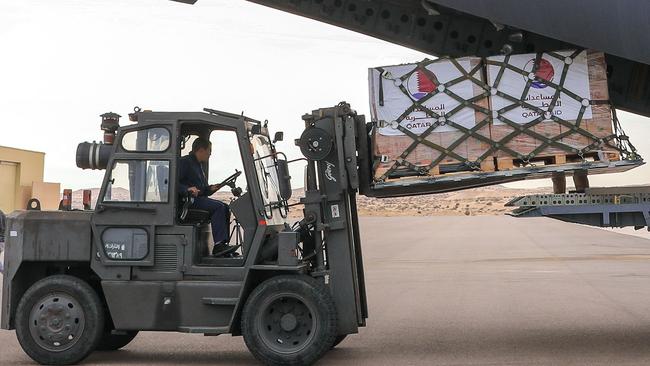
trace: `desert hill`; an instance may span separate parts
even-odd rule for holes
[[[491,186],[454,192],[420,196],[380,199],[358,196],[358,204],[359,214],[363,216],[427,216],[480,215],[501,215],[512,210],[504,206],[510,199],[518,196],[542,193],[550,193],[551,188],[528,189],[514,189],[499,185]],[[82,190],[73,191],[73,208],[82,208]],[[228,191],[223,190],[212,197],[228,202],[232,196]],[[305,192],[301,189],[295,189],[290,203],[295,203]],[[92,188],[92,207],[94,207],[99,192],[99,188]],[[125,190],[114,192],[114,195],[127,198],[129,193]],[[295,206],[292,212],[292,216],[300,215],[301,206]]]

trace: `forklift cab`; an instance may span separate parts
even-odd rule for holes
[[[212,154],[208,162],[202,163],[202,167],[209,182],[217,183],[223,188],[210,197],[228,204],[232,216],[228,225],[230,244],[241,255],[231,258],[216,258],[210,255],[214,242],[211,232],[210,213],[192,206],[193,197],[186,192],[177,191],[177,224],[195,226],[197,233],[193,242],[195,246],[195,262],[205,265],[242,265],[249,251],[256,225],[260,221],[256,218],[252,195],[249,187],[241,152],[252,152],[254,175],[262,205],[262,220],[268,225],[282,229],[286,224],[287,213],[286,200],[280,195],[280,187],[290,185],[288,178],[284,184],[279,182],[276,154],[267,132],[263,133],[258,122],[248,122],[248,143],[239,147],[236,131],[222,126],[200,122],[192,122],[182,123],[180,127],[180,158],[191,153],[193,142],[199,137],[211,142]],[[241,138],[242,143],[247,138]],[[179,175],[176,181],[181,180]]]
[[[250,241],[250,229],[255,227],[255,218],[250,214],[254,212],[242,161],[236,132],[229,129],[204,123],[189,122],[180,124],[179,154],[178,159],[191,154],[193,143],[198,137],[210,141],[212,145],[212,154],[209,161],[201,163],[202,169],[209,183],[218,183],[222,188],[209,197],[218,200],[228,205],[232,215],[223,219],[228,221],[228,229],[231,246],[236,249],[242,255],[235,258],[215,258],[211,256],[214,240],[211,231],[211,221],[210,212],[192,206],[195,199],[189,192],[185,192],[180,189],[176,190],[176,204],[177,224],[194,226],[196,234],[191,242],[195,244],[194,257],[196,263],[207,265],[222,264],[232,265],[236,263],[241,266],[251,244],[244,241],[244,236]],[[182,179],[180,172],[176,178],[176,183]],[[243,227],[249,229],[248,233],[244,235]]]
[[[137,112],[131,115],[136,124],[121,127],[117,134],[111,156],[107,163],[107,171],[92,220],[93,234],[98,262],[94,267],[109,278],[119,279],[166,280],[180,280],[185,276],[214,274],[213,269],[223,267],[242,267],[250,260],[252,265],[257,259],[250,256],[253,243],[263,244],[260,238],[285,229],[287,210],[286,200],[281,197],[280,186],[286,186],[289,181],[279,182],[276,163],[277,158],[266,128],[260,122],[241,116],[211,110],[211,113],[173,113]],[[209,162],[203,163],[203,169],[211,185],[227,180],[228,185],[211,197],[229,205],[231,213],[230,232],[230,244],[238,247],[239,256],[228,258],[217,258],[210,256],[213,243],[209,213],[192,207],[192,197],[179,189],[178,163],[181,157],[190,153],[193,140],[199,137],[211,140],[213,152]]]

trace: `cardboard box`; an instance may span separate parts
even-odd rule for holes
[[[507,169],[513,165],[513,161],[545,161],[552,164],[562,164],[579,158],[579,151],[596,142],[596,139],[577,131],[583,130],[590,133],[597,138],[609,136],[613,133],[611,112],[609,104],[598,104],[609,100],[604,53],[594,51],[569,51],[548,52],[541,55],[533,54],[488,57],[486,61],[487,67],[487,81],[491,90],[490,105],[495,118],[491,128],[491,140],[502,142],[502,148],[494,154],[499,163],[498,169]],[[537,134],[533,136],[525,133],[520,133],[509,139],[518,129],[503,120],[507,119],[524,128]],[[616,153],[615,149],[605,148],[593,149],[592,154],[601,153],[600,157],[613,157],[602,152]],[[543,146],[545,142],[561,136],[557,141],[559,145],[554,144]],[[542,122],[534,123],[541,116],[546,117]],[[529,90],[524,90],[531,80]],[[517,105],[521,101],[525,105]]]
[[[454,60],[449,59],[427,60],[417,64],[407,64],[369,69],[369,78],[371,113],[372,119],[381,125],[374,131],[373,142],[373,154],[378,157],[374,178],[379,179],[397,162],[406,164],[406,170],[432,168],[431,174],[438,174],[440,165],[459,164],[465,159],[475,160],[486,147],[479,139],[473,138],[461,139],[465,134],[461,128],[469,129],[473,128],[487,117],[488,101],[483,74],[483,67],[481,58],[468,57]],[[484,126],[476,131],[489,139],[490,133],[488,124],[484,122]],[[464,101],[473,101],[465,105]],[[453,123],[457,124],[460,128],[454,127]],[[438,163],[431,167],[432,162]]]
[[[599,139],[613,134],[611,111],[609,107],[605,58],[603,53],[585,50],[489,57],[485,59],[470,57],[454,59],[425,60],[419,63],[374,68],[369,70],[370,103],[372,120],[379,126],[373,131],[374,179],[379,180],[404,176],[436,176],[440,174],[505,170],[532,162],[542,161],[546,164],[563,164],[582,160],[579,151],[594,143]],[[590,150],[588,154],[596,160],[617,160],[621,158],[615,149],[602,145]]]

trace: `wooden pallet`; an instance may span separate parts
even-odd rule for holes
[[[442,163],[435,166],[429,170],[428,176],[433,177],[456,175],[481,172],[485,173],[523,168],[527,166],[548,166],[569,164],[584,162],[583,158],[575,154],[558,154],[554,155],[544,155],[536,157],[530,160],[528,165],[520,159],[510,157],[490,158],[480,163],[480,171],[473,171],[458,163]],[[596,161],[609,162],[622,160],[619,152],[592,152],[584,155],[584,159],[588,161]],[[422,177],[415,172],[403,170],[401,175],[399,170],[388,177],[387,181],[392,181],[414,177]],[[386,173],[392,167],[392,163],[382,163],[375,171],[376,177],[380,177]]]
[[[471,170],[458,163],[451,163],[447,164],[443,163],[437,165],[430,169],[428,176],[433,177],[455,175],[482,172],[496,172],[496,167],[494,159],[488,159],[480,163],[480,171]],[[404,171],[404,175],[400,176],[399,170],[393,175],[388,177],[387,181],[392,181],[411,178],[410,174],[414,177],[422,177],[414,172],[410,171],[408,172]],[[376,177],[380,177],[388,171],[393,164],[383,164],[375,170]]]
[[[538,156],[530,160],[529,163],[535,165],[558,165],[583,162],[583,157],[575,154],[558,154],[554,155],[546,155]],[[509,157],[498,157],[496,160],[497,171],[501,171],[528,166],[525,162],[520,159]],[[584,155],[584,159],[591,161],[617,161],[621,160],[620,154],[617,152],[592,152]]]

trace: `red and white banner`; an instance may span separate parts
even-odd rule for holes
[[[561,57],[543,53],[537,70],[533,72],[536,58],[536,54],[511,55],[506,63],[523,71],[524,75],[506,67],[495,89],[519,101],[529,80],[535,80],[523,98],[526,103],[544,110],[544,114],[534,109],[518,106],[504,113],[503,116],[519,124],[525,124],[543,115],[548,122],[553,115],[565,120],[576,120],[583,105],[587,106],[582,118],[587,119],[592,118],[592,108],[588,104],[590,97],[590,90],[587,57],[587,51],[580,52],[575,58],[569,57],[574,51],[563,51],[554,53]],[[496,111],[514,105],[512,101],[494,94],[494,89],[491,98],[491,110]],[[550,106],[557,89],[550,84],[560,85],[564,68],[567,69],[565,80],[562,84],[563,88],[578,96],[577,99],[561,92],[553,108]],[[488,85],[494,88],[496,80],[502,67],[495,65],[488,65],[487,71]],[[506,56],[494,56],[487,59],[493,61],[504,62]],[[505,123],[495,119],[493,124],[498,125]]]
[[[459,101],[444,93],[444,84],[463,76],[463,72],[453,63],[446,59],[439,59],[425,66],[411,64],[383,67],[383,74],[375,68],[369,69],[370,104],[372,121],[382,121],[387,127],[378,128],[379,133],[383,135],[404,135],[397,128],[397,120],[416,102],[421,100],[437,90],[439,93],[423,102],[422,105],[441,116],[448,116],[441,120],[443,124],[435,128],[433,132],[456,131],[456,129],[446,124],[447,119],[468,128],[472,128],[476,123],[475,111],[471,108],[465,107],[452,115],[447,115],[451,111],[460,105]],[[422,109],[415,109],[398,124],[416,134],[420,134],[426,130],[439,119],[428,116]],[[468,100],[484,90],[475,91],[474,83],[467,79],[448,87],[450,91],[454,93],[464,100]],[[475,58],[461,58],[456,61],[468,74],[472,70],[472,60],[479,60]],[[480,80],[483,73],[479,72],[472,76]],[[400,78],[414,71],[405,81]],[[380,93],[380,88],[383,93],[383,99]],[[382,98],[383,105],[379,105]],[[404,88],[406,94],[400,87]]]

